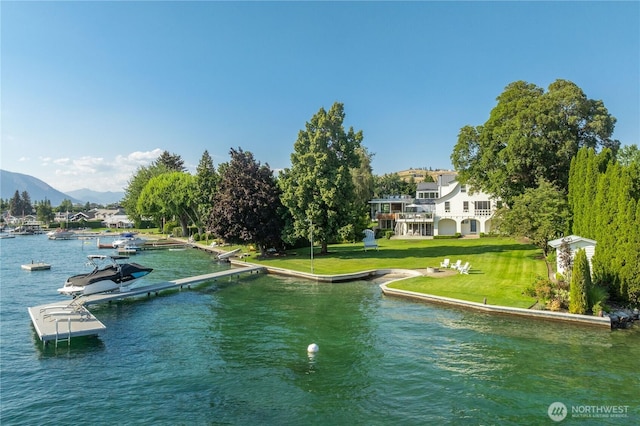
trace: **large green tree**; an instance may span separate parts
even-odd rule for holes
[[[568,207],[563,193],[550,183],[543,179],[539,179],[537,188],[529,188],[522,194],[515,197],[511,205],[498,211],[495,218],[496,226],[500,231],[507,234],[526,237],[543,251],[546,257],[549,249],[548,242],[564,233],[567,229],[569,216]]]
[[[134,221],[136,227],[140,227],[143,219],[143,212],[138,211],[138,199],[148,182],[154,177],[170,171],[164,164],[155,164],[155,163],[149,166],[141,166],[137,169],[135,174],[131,177],[125,190],[125,194],[121,204],[129,218]]]
[[[352,170],[360,167],[360,159],[358,153],[363,137],[362,131],[355,132],[351,126],[347,132],[343,124],[345,116],[343,103],[334,103],[328,112],[323,107],[317,112],[299,133],[291,157],[291,168],[284,171],[280,180],[283,191],[282,202],[290,210],[292,221],[289,233],[285,237],[290,241],[300,238],[308,238],[312,228],[313,239],[321,245],[321,253],[327,253],[328,244],[346,233],[344,228],[353,227],[361,213],[361,207],[356,200]]]
[[[459,180],[490,193],[508,203],[527,189],[537,187],[537,178],[544,178],[566,193],[571,160],[581,147],[610,148],[615,154],[620,145],[619,141],[611,139],[616,119],[609,114],[602,101],[589,99],[577,85],[567,80],[557,80],[548,86],[547,92],[532,84],[520,81],[509,84],[497,99],[497,105],[492,109],[489,119],[479,127],[466,126],[461,129],[451,157],[452,162],[459,174]]]
[[[281,246],[281,236],[284,223],[281,216],[282,212],[282,206],[280,200],[280,190],[271,170],[268,165],[262,165],[254,159],[253,154],[239,148],[230,150],[231,160],[224,167],[220,167],[221,173],[218,189],[214,195],[214,200],[207,228],[215,235],[230,243],[243,244],[252,243],[257,245],[263,256],[268,248]]]
[[[183,236],[187,236],[189,223],[195,223],[197,212],[197,203],[193,196],[195,192],[195,178],[191,175],[184,172],[174,171],[161,174],[150,179],[145,186],[138,198],[136,210],[143,215],[148,216],[153,216],[157,218],[176,218],[179,222],[181,226]]]
[[[42,202],[36,203],[36,210],[37,220],[49,224],[54,220],[55,216],[51,203],[51,201],[45,198]]]
[[[374,192],[373,196],[376,198],[382,198],[393,195],[406,195],[415,196],[416,194],[417,185],[413,176],[409,181],[405,181],[398,173],[389,173],[383,175],[374,177]]]

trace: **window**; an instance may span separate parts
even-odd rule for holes
[[[461,191],[462,193],[466,193],[466,185],[461,185]]]
[[[463,204],[463,211],[465,212],[469,212],[469,203],[468,201],[464,201]]]
[[[450,212],[450,203],[451,202],[447,201],[445,203],[445,212]]]
[[[390,213],[390,204],[386,203],[384,205],[383,203],[381,207],[382,213]]]
[[[475,214],[478,215],[490,215],[491,213],[491,208],[490,201],[475,201],[474,204]]]
[[[419,199],[434,199],[438,198],[438,192],[426,191],[420,191],[422,192],[418,192],[417,197]]]

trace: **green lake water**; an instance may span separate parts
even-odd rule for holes
[[[533,424],[640,424],[640,328],[611,331],[603,329],[491,315],[384,297],[375,281],[328,284],[255,274],[203,284],[189,290],[166,292],[157,297],[89,307],[108,329],[101,337],[79,338],[70,343],[43,347],[32,326],[26,307],[67,299],[55,292],[69,275],[88,271],[84,263],[87,254],[97,253],[94,240],[48,241],[44,235],[0,240],[0,421],[1,425],[122,424],[194,425],[324,425]],[[157,251],[138,254],[134,260],[155,269],[140,285],[226,269],[201,250],[181,251]],[[564,421],[555,423],[548,414],[550,404],[560,402],[568,409]],[[19,264],[40,260],[53,264],[51,271],[27,272]],[[319,344],[320,351],[312,358],[305,350],[310,343]]]

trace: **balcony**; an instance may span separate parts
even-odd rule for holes
[[[397,213],[397,220],[405,222],[429,222],[433,221],[433,212],[422,212],[418,213]]]

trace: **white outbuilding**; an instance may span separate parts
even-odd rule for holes
[[[555,249],[557,254],[556,256],[557,270],[559,273],[564,274],[564,269],[561,264],[561,258],[558,252],[565,240],[569,246],[572,259],[575,259],[575,254],[579,249],[584,249],[589,263],[590,269],[592,272],[592,258],[595,252],[596,241],[586,238],[574,235],[570,235],[565,237],[553,240],[548,242],[548,245]]]

